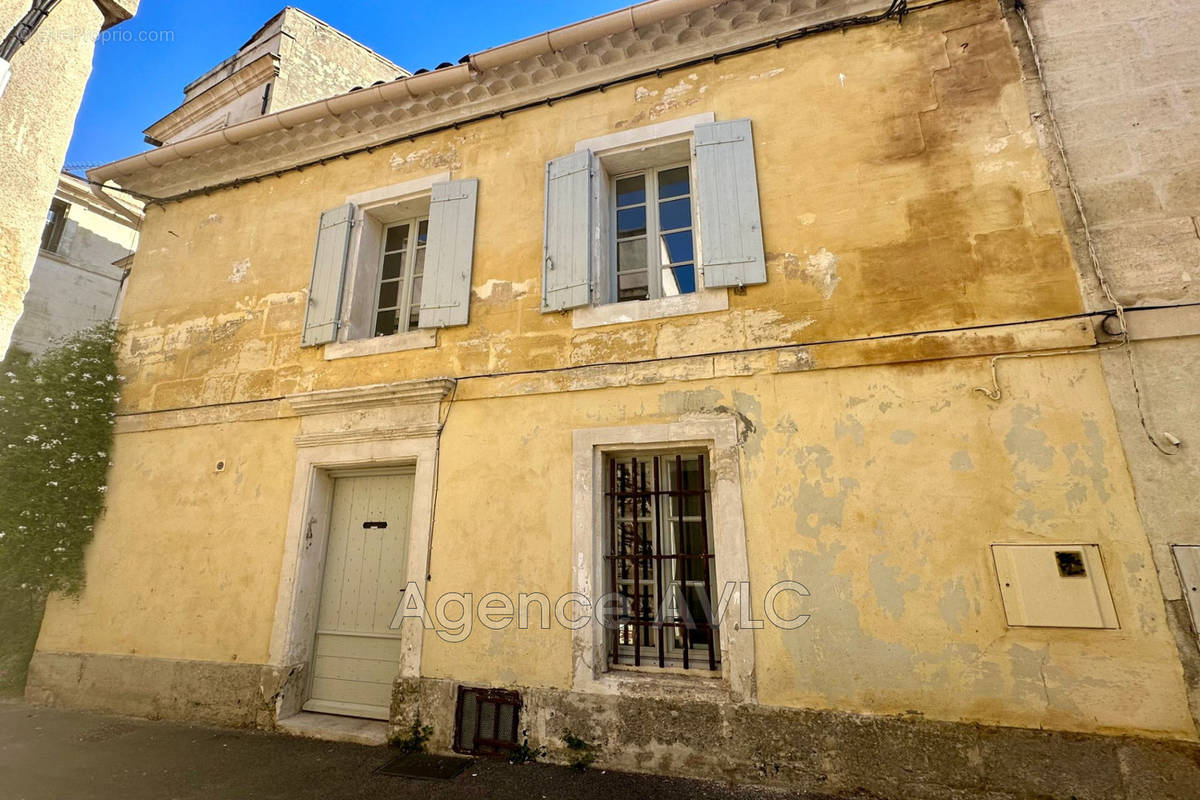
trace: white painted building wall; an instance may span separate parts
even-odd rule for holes
[[[139,211],[130,207],[128,218],[90,193],[86,184],[71,176],[63,175],[54,197],[69,205],[65,226],[55,252],[39,249],[24,304],[24,311],[14,330],[11,347],[35,355],[44,352],[54,341],[117,316],[125,266],[113,265],[130,255],[137,247]]]

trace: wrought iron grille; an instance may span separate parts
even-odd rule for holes
[[[716,671],[720,665],[718,626],[714,620],[714,554],[709,522],[710,500],[705,455],[694,451],[609,457],[607,465],[607,560],[609,589],[618,601],[608,624],[608,658],[611,665],[675,667]]]

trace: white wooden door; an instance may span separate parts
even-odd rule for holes
[[[400,656],[399,631],[388,628],[405,587],[413,480],[412,474],[371,474],[335,478],[330,524],[312,664],[309,696],[305,710],[382,719],[388,719],[393,682],[398,672]]]

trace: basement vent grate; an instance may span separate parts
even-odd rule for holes
[[[519,715],[522,704],[519,693],[507,690],[472,688],[460,686],[458,690],[454,750],[459,753],[489,756],[507,756],[518,743]]]

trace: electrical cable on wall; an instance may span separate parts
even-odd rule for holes
[[[695,65],[772,46],[777,47],[817,34],[872,24],[891,19],[902,23],[906,15],[942,5],[953,0],[938,0],[911,6],[907,0],[892,0],[887,9],[877,14],[806,27],[778,37],[678,64],[669,69],[627,76],[580,89],[566,95],[533,102],[450,124],[413,132],[385,141],[259,175],[208,186],[167,197],[155,197],[102,181],[87,180],[95,188],[125,194],[146,203],[162,206],[198,195],[225,189],[235,189],[247,184],[320,165],[338,158],[345,158],[451,128],[540,107],[546,104],[638,80],[649,75],[689,68]],[[1174,455],[1180,446],[1168,433],[1165,437],[1171,448],[1164,447],[1151,431],[1146,415],[1123,304],[1116,297],[1101,266],[1082,201],[1066,158],[1065,146],[1053,111],[1040,57],[1022,1],[1016,0],[1015,9],[1024,24],[1040,83],[1050,128],[1062,161],[1066,182],[1080,218],[1088,255],[1101,292],[1113,308],[1105,313],[1114,314],[1119,324],[1120,343],[1094,347],[1062,349],[1031,353],[1002,354],[991,357],[992,388],[978,386],[977,390],[995,402],[1002,398],[997,369],[998,361],[1010,359],[1038,358],[1125,349],[1141,424],[1148,439],[1156,449],[1167,455]],[[25,35],[26,39],[58,0],[49,0],[40,4],[45,10]],[[26,18],[38,12],[37,3]],[[462,376],[467,379],[493,376]],[[1077,316],[1088,317],[1097,315],[1089,313]]]
[[[436,516],[440,471],[440,458],[441,452],[440,439],[450,416],[450,412],[456,398],[459,380],[454,379],[449,397],[446,399],[444,412],[439,408],[439,420],[438,433],[439,445],[435,449],[433,456],[433,483],[426,562],[426,583],[431,579],[434,527]]]
[[[1136,362],[1129,333],[1125,307],[1116,296],[1101,265],[1082,200],[1067,157],[1066,148],[1054,111],[1040,56],[1024,2],[1017,0],[1014,8],[1023,23],[1038,78],[1049,127],[1059,154],[1065,180],[1080,220],[1089,260],[1099,287],[1106,300],[1112,305],[1112,312],[1118,321],[1120,342],[1109,346],[1052,351],[1040,353],[1010,354],[995,356],[991,359],[992,388],[980,387],[975,389],[994,401],[998,401],[1002,395],[997,373],[997,362],[1004,359],[1033,358],[1121,349],[1126,352],[1132,388],[1141,426],[1148,440],[1159,452],[1169,456],[1176,455],[1183,444],[1169,434],[1164,434],[1169,446],[1163,446],[1151,430],[1143,403],[1143,397],[1137,374]]]
[[[12,74],[12,60],[21,47],[29,40],[60,0],[34,0],[30,10],[21,18],[0,43],[0,97],[4,93]]]

